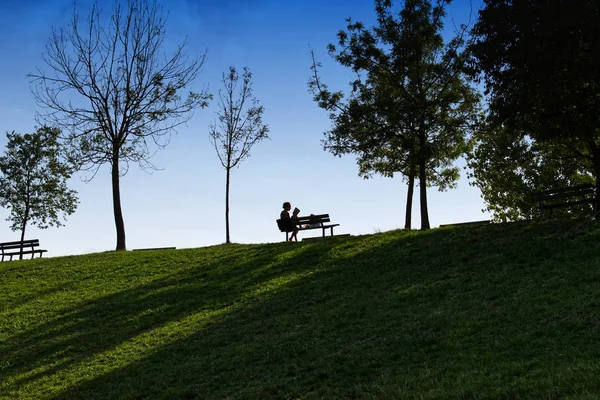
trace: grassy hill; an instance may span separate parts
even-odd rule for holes
[[[294,243],[216,246],[198,249],[96,254],[0,263],[0,399],[248,399],[285,398],[328,399],[597,399],[600,395],[600,227],[589,219],[435,229],[427,232],[396,231],[371,235]]]

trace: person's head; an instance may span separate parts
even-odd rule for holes
[[[289,202],[284,202],[283,205],[283,209],[287,211],[289,211],[291,208],[291,203]]]

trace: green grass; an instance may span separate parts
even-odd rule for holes
[[[589,219],[435,229],[427,232],[394,232],[308,242],[253,245],[226,245],[195,249],[96,254],[0,263],[0,399],[267,399],[597,399],[600,395],[600,227]]]

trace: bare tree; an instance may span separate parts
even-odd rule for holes
[[[48,73],[39,68],[29,76],[33,78],[32,91],[39,105],[48,110],[39,117],[48,123],[61,128],[67,133],[62,139],[79,162],[80,169],[94,172],[89,180],[93,179],[101,165],[111,164],[113,207],[117,236],[116,250],[126,250],[125,230],[120,199],[120,177],[127,173],[130,163],[137,163],[143,170],[152,170],[156,167],[149,161],[159,148],[167,147],[173,130],[190,119],[194,109],[206,106],[211,97],[204,88],[198,93],[190,92],[182,96],[182,91],[196,79],[205,61],[205,53],[194,58],[188,55],[185,42],[177,46],[170,56],[161,51],[165,38],[165,18],[162,7],[155,2],[143,0],[129,0],[125,6],[115,1],[110,18],[104,21],[97,1],[86,21],[81,21],[75,8],[71,22],[67,29],[53,30],[47,44],[43,60],[48,68]]]
[[[240,77],[235,67],[230,67],[228,73],[223,73],[222,78],[225,90],[219,90],[219,100],[218,123],[209,125],[209,132],[219,159],[226,172],[226,206],[225,210],[226,228],[226,243],[230,243],[229,212],[229,192],[231,168],[239,167],[239,163],[250,155],[251,148],[257,143],[268,138],[269,127],[262,123],[264,108],[253,95],[252,84],[252,75],[248,68],[244,67],[240,85]]]

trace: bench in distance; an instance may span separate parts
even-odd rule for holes
[[[39,239],[33,239],[31,240],[17,241],[0,243],[0,249],[2,257],[1,261],[4,261],[5,257],[10,257],[11,262],[14,255],[18,256],[21,254],[25,255],[30,253],[32,260],[36,254],[40,254],[40,258],[44,252],[47,252],[47,250],[39,249],[35,249],[35,247],[39,247]]]
[[[330,224],[330,219],[329,214],[318,214],[320,215],[303,216],[296,219],[292,219],[293,223],[298,226],[299,231],[315,229],[322,229],[322,236],[325,237],[325,233],[326,229],[330,229],[331,236],[333,236],[333,228],[341,224]],[[276,220],[279,230],[286,233],[286,241],[288,240],[288,236],[290,232],[287,232],[285,223],[280,219]]]
[[[585,204],[592,204],[593,211],[596,211],[596,195],[594,185],[590,184],[585,184],[576,186],[553,189],[532,193],[532,200],[538,203],[538,206],[541,216],[545,210],[548,210],[551,217],[554,208],[575,206]]]

